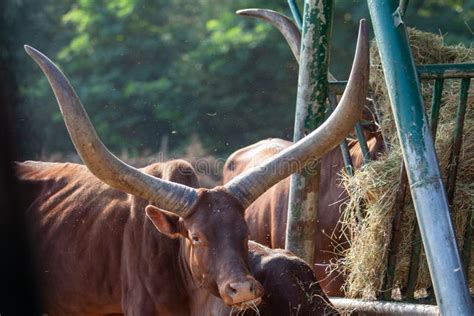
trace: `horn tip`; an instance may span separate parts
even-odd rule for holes
[[[367,20],[365,18],[361,18],[363,19],[360,19],[359,24],[359,28],[363,31],[365,31],[363,32],[367,31]]]
[[[241,10],[237,10],[236,13],[238,15],[244,16],[247,15],[251,15],[251,12],[253,12],[257,9],[239,9]]]
[[[30,55],[35,51],[37,51],[34,48],[26,44],[25,43],[24,48],[28,55]]]
[[[28,45],[24,45],[24,48],[26,52],[41,68],[46,67],[51,69],[52,68],[57,68],[57,67],[48,57],[38,50]]]
[[[45,57],[41,52],[34,48],[30,46],[25,44],[24,47],[24,48],[26,52],[31,58],[37,62],[40,60],[44,59]]]

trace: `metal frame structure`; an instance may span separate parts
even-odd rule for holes
[[[298,84],[294,133],[294,142],[298,141],[324,122],[326,110],[326,100],[328,95],[327,82],[329,58],[329,49],[330,35],[332,26],[333,0],[306,0],[304,4],[304,10],[302,28],[302,35]],[[304,169],[300,173],[294,174],[291,178],[289,197],[290,202],[288,215],[286,241],[286,247],[312,265],[313,261],[315,242],[315,232],[314,227],[316,222],[317,212],[316,208],[318,196],[314,193],[319,191],[320,173],[307,174]],[[312,170],[320,170],[319,161],[317,166],[311,166]],[[296,3],[294,9],[297,13]]]
[[[456,315],[472,315],[472,304],[451,221],[446,193],[439,169],[433,139],[424,110],[417,74],[404,25],[397,2],[386,0],[368,0],[369,9],[384,71],[386,84],[389,88],[389,95],[400,142],[402,146],[402,153],[407,172],[408,183],[414,204],[421,236],[426,254],[435,293],[441,313]]]
[[[378,44],[392,108],[399,138],[402,145],[403,163],[401,174],[402,184],[397,196],[397,208],[394,220],[392,246],[396,249],[406,191],[409,187],[413,199],[419,225],[419,233],[413,238],[422,240],[427,258],[435,294],[440,312],[446,315],[473,315],[473,310],[463,266],[457,246],[448,206],[453,201],[457,169],[462,139],[462,131],[470,80],[474,75],[474,65],[426,65],[415,67],[403,20],[408,1],[384,0],[367,0],[376,40]],[[287,0],[298,26],[302,26],[302,40],[295,126],[295,141],[322,123],[322,114],[325,110],[329,96],[329,105],[334,106],[336,102],[334,90],[341,90],[345,82],[327,83],[327,76],[332,18],[333,0],[305,0],[302,20],[295,0]],[[318,190],[319,177],[311,179],[304,175],[292,177],[288,213],[287,248],[312,264],[314,245],[314,222],[317,218],[317,212],[315,208]],[[443,81],[449,78],[459,78],[461,82],[460,100],[456,116],[457,124],[455,132],[446,192],[440,173],[434,145]],[[430,127],[424,111],[419,79],[435,79]],[[388,261],[388,273],[385,280],[385,288],[391,288],[396,260],[393,250]],[[418,262],[414,259],[408,288],[408,298],[413,292]],[[463,251],[464,263],[468,264],[471,250],[466,247]],[[415,259],[421,248],[420,241],[412,252]],[[466,241],[472,240],[472,229],[466,229]],[[343,155],[348,161],[347,146],[341,144]],[[353,172],[349,160],[345,170]],[[315,86],[319,94],[308,89]],[[315,40],[315,36],[319,36],[323,44]],[[359,138],[362,145],[366,140]],[[384,299],[390,299],[389,295],[385,295]]]
[[[422,65],[417,67],[418,76],[421,81],[426,80],[434,80],[434,85],[431,105],[430,118],[430,126],[433,142],[436,138],[439,114],[441,103],[442,91],[445,80],[461,80],[458,106],[456,116],[456,126],[452,140],[453,145],[447,172],[448,176],[446,180],[448,205],[452,205],[454,197],[457,174],[457,170],[459,163],[459,157],[462,141],[462,133],[467,105],[467,99],[470,82],[470,79],[474,77],[474,64],[452,64],[448,65]],[[384,294],[384,299],[391,300],[389,289],[393,288],[393,281],[395,272],[396,256],[400,242],[400,234],[399,234],[408,180],[405,168],[402,166],[400,181],[400,187],[397,193],[397,201],[394,212],[395,216],[393,222],[392,238],[388,263],[387,273],[383,288],[387,289]],[[421,248],[420,234],[419,230],[415,230],[413,238],[414,242],[410,267],[409,271],[407,287],[404,294],[407,300],[414,300],[415,284],[417,278]],[[471,251],[470,247],[472,240],[472,229],[466,229],[464,247],[462,250],[462,259],[465,271],[469,270]],[[469,212],[466,223],[470,223],[473,214]]]

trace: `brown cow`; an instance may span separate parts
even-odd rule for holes
[[[57,313],[80,314],[99,314],[124,312],[130,315],[170,314],[175,315],[188,314],[194,303],[187,300],[186,293],[192,286],[201,287],[218,296],[229,306],[258,303],[263,293],[261,284],[250,274],[248,266],[248,229],[244,217],[244,210],[270,187],[302,168],[313,159],[321,156],[339,143],[353,127],[363,107],[368,88],[368,40],[366,24],[362,22],[356,55],[348,84],[339,106],[328,119],[327,123],[268,161],[240,175],[225,185],[209,189],[198,189],[154,176],[126,164],[109,152],[98,137],[77,95],[67,79],[54,63],[34,48],[25,45],[26,51],[40,67],[46,76],[56,97],[73,144],[90,172],[105,183],[93,182],[91,176],[77,177],[75,173],[32,171],[31,182],[40,181],[42,176],[49,180],[30,206],[34,237],[42,254],[44,273],[52,273],[45,281],[50,309]],[[151,204],[145,207],[146,215],[161,234],[154,237],[152,229],[146,228],[145,213],[138,210],[145,208],[140,203]],[[279,173],[273,172],[289,161],[299,162]],[[117,195],[116,191],[108,191],[106,184],[124,193]]]
[[[153,226],[152,221],[146,219],[145,209],[149,203],[145,200],[111,188],[92,175],[85,166],[68,163],[25,162],[17,164],[17,176],[27,211],[26,215],[38,264],[38,270],[47,313],[53,315],[99,315],[124,312],[131,315],[153,315],[157,313],[168,315],[188,315],[191,303],[187,293],[198,287],[201,278],[193,278],[198,273],[189,269],[195,259],[189,255],[185,255],[188,239],[170,239],[171,228],[160,233]],[[154,164],[144,169],[147,174],[193,187],[197,186],[197,179],[189,165],[181,160],[164,164]]]
[[[335,259],[339,251],[343,250],[348,241],[341,233],[339,224],[341,203],[347,198],[347,194],[339,184],[341,180],[340,174],[344,166],[343,158],[338,147],[334,148],[321,158],[320,194],[317,208],[319,213],[317,226],[315,228],[317,232],[314,259],[315,257],[314,267],[317,277],[326,293],[331,296],[343,296],[342,287],[345,279],[336,271],[331,272],[327,271],[328,263]],[[272,187],[247,208],[245,217],[249,227],[251,239],[273,248],[284,248],[286,227],[290,179],[285,179]],[[282,139],[267,139],[236,151],[228,158],[224,167],[224,184],[237,176],[269,159],[293,145],[293,143]],[[256,17],[269,22],[279,30],[287,41],[297,61],[299,61],[301,38],[300,32],[293,22],[284,16],[274,11],[262,9],[249,9],[238,11],[240,15]],[[364,131],[371,158],[374,159],[384,149],[382,136],[374,126],[367,126]],[[353,141],[348,145],[354,168],[359,168],[363,162],[363,157],[359,142]],[[366,113],[366,120],[372,120],[370,113]],[[329,80],[336,80],[329,72]]]
[[[232,310],[223,301],[204,289],[194,280],[186,252],[187,247],[185,239],[166,242],[169,238],[154,229],[151,221],[146,219],[145,210],[148,204],[145,200],[116,190],[102,183],[88,171],[85,166],[71,163],[28,162],[16,164],[16,171],[23,201],[27,210],[26,215],[34,242],[39,274],[48,312],[52,315],[102,314],[126,312],[148,315],[155,311],[165,314],[184,315],[229,315]],[[333,312],[311,269],[305,262],[286,251],[269,249],[249,240],[249,265],[252,273],[265,289],[262,304],[258,307],[260,315],[275,315],[276,310],[281,315],[295,315],[298,310],[300,315],[321,315]],[[194,187],[198,186],[197,178],[191,166],[185,161],[178,160],[165,163],[155,163],[141,170],[155,177]],[[122,309],[122,302],[126,307],[130,299],[140,301],[140,309]],[[167,279],[167,291],[158,288]],[[120,300],[121,293],[129,293]],[[254,314],[251,310],[244,315]]]

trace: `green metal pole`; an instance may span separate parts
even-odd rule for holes
[[[418,65],[417,69],[420,79],[447,79],[451,78],[456,79],[466,78],[466,79],[474,77],[474,63],[464,63],[460,64],[436,64]]]
[[[430,119],[431,131],[433,136],[433,140],[436,140],[437,129],[439,118],[439,114],[441,106],[442,91],[443,89],[444,79],[440,78],[442,79],[436,79],[435,81],[435,85],[433,91],[433,95],[431,109]]]
[[[296,2],[296,0],[288,0],[288,3],[293,16],[296,23],[299,29],[301,30],[302,26],[302,18]]]
[[[448,165],[447,172],[447,190],[448,204],[451,206],[453,203],[456,186],[457,173],[459,164],[461,146],[462,144],[464,123],[467,106],[468,92],[469,91],[470,79],[461,79],[461,86],[459,102],[456,115],[456,123],[452,143],[452,148]]]
[[[449,213],[445,189],[441,177],[432,137],[425,113],[415,66],[412,56],[404,23],[397,7],[398,1],[390,0],[368,0],[368,4],[381,59],[392,108],[408,176],[409,183],[430,272],[438,304],[442,315],[473,315],[472,304]]]
[[[332,24],[333,0],[305,0],[304,7],[299,73],[294,134],[294,141],[301,139],[324,122],[328,92],[327,79],[328,74],[329,42]],[[286,248],[312,265],[314,261],[314,254],[318,193],[319,189],[320,169],[319,161],[315,161],[309,168],[307,167],[301,172],[292,176],[291,180],[286,238]]]

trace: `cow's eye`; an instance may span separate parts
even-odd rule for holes
[[[196,235],[192,235],[191,238],[192,242],[195,244],[200,242],[200,238]]]

